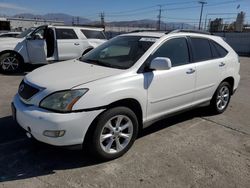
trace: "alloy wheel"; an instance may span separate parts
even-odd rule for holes
[[[2,70],[7,71],[13,71],[17,70],[19,66],[19,62],[17,58],[15,57],[8,57],[4,58],[1,62],[1,64]]]
[[[128,116],[122,115],[118,115],[114,117],[113,117],[109,120],[107,122],[104,126],[101,132],[100,137],[100,144],[103,151],[109,154],[112,154],[120,152],[126,148],[126,147],[129,143],[133,135],[133,124],[131,120]]]
[[[230,98],[230,92],[228,87],[227,86],[223,86],[219,91],[217,96],[216,105],[219,110],[224,110],[226,108]]]

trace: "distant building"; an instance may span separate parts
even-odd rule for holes
[[[64,21],[50,20],[39,19],[35,19],[17,18],[0,18],[0,31],[22,31],[26,30],[31,27],[37,27],[43,25],[64,25]]]
[[[235,24],[235,31],[240,32],[244,31],[243,30],[245,17],[245,13],[244,12],[240,12],[237,16],[237,18]]]
[[[221,18],[216,18],[215,20],[211,21],[210,22],[210,27],[209,31],[212,32],[218,32],[223,30],[223,19]]]

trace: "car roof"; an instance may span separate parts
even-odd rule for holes
[[[132,32],[127,34],[123,34],[122,36],[134,36],[151,37],[162,38],[166,38],[170,36],[185,36],[200,37],[212,39],[217,39],[222,37],[212,35],[208,32],[203,31],[189,30],[175,30],[171,32],[167,31],[147,31],[143,32],[143,31],[136,32]]]
[[[165,35],[165,32],[150,31],[144,32],[140,31],[142,32],[133,32],[125,34],[120,35],[123,36],[138,36],[149,37],[153,37],[160,38]]]
[[[82,29],[90,30],[103,31],[105,29],[103,28],[94,27],[88,26],[90,27],[86,26],[74,26],[60,25],[49,25],[48,27],[63,28],[69,28],[73,29],[77,28]]]

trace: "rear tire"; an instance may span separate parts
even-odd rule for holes
[[[227,108],[231,98],[231,85],[227,82],[222,82],[217,89],[210,103],[210,107],[212,111],[212,113],[216,114],[220,114],[224,112]]]
[[[116,107],[106,111],[102,114],[98,118],[95,125],[95,129],[92,134],[90,138],[90,142],[88,143],[88,147],[92,153],[92,155],[99,159],[104,160],[111,160],[119,157],[126,153],[130,149],[134,142],[137,137],[138,131],[138,121],[136,116],[133,111],[126,107]]]
[[[0,56],[0,71],[3,73],[12,73],[21,72],[23,66],[23,62],[21,58],[20,58],[18,54],[12,52],[8,52],[3,54]]]

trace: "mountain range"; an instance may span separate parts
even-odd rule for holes
[[[33,18],[40,19],[52,20],[63,21],[67,25],[72,25],[72,23],[77,23],[85,25],[97,25],[101,23],[98,21],[91,20],[83,17],[78,17],[62,13],[52,13],[41,15],[36,15],[28,13],[24,13],[22,14],[18,14],[12,17],[19,18],[24,18],[35,19]],[[151,28],[155,28],[156,26],[156,20],[142,19],[142,20],[122,21],[105,22],[107,23],[105,24],[109,26],[124,27],[138,27]],[[162,29],[176,29],[180,28],[191,29],[195,26],[180,22],[161,22]]]

